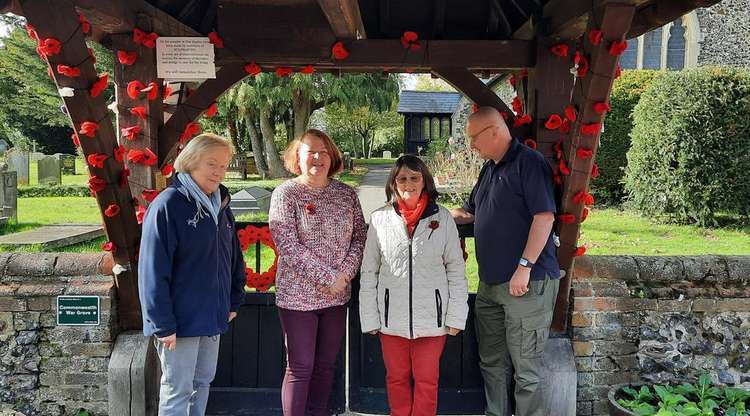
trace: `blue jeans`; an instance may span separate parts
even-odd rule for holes
[[[156,341],[157,352],[160,358],[162,374],[159,401],[159,416],[204,416],[209,394],[210,384],[215,375],[219,348],[219,335],[211,337],[178,337],[175,350],[171,351],[164,347],[163,343]]]

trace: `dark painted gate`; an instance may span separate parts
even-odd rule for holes
[[[221,337],[220,348],[216,376],[212,384],[207,411],[208,415],[281,415],[281,386],[286,364],[286,353],[274,293],[262,293],[250,292],[245,294],[245,301],[236,317],[230,325],[229,331]],[[342,414],[345,409],[345,396],[344,347],[339,356],[329,408],[331,414]],[[260,270],[260,241],[255,246],[255,270]],[[237,223],[237,230],[246,227],[249,223]],[[252,223],[256,226],[268,226],[263,223]]]
[[[233,321],[227,334],[222,335],[216,376],[212,386],[207,411],[208,415],[281,415],[280,389],[286,363],[283,338],[273,293],[247,293],[237,318]],[[349,394],[348,409],[354,412],[377,414],[388,414],[388,407],[385,386],[385,372],[379,340],[376,336],[361,334],[358,307],[359,280],[355,279],[348,317],[348,334],[340,353],[329,408],[331,414],[340,414],[346,411],[344,358],[348,352]],[[474,329],[474,311],[475,294],[469,294],[470,310],[466,329],[457,336],[448,338],[441,360],[438,407],[438,414],[483,414],[485,406],[483,383],[478,364],[479,360]],[[462,237],[472,237],[471,227],[459,227]],[[256,246],[256,270],[260,269],[260,242]],[[238,223],[238,229],[248,225]]]
[[[484,414],[485,402],[482,378],[478,364],[479,360],[474,330],[473,310],[476,294],[470,294],[469,299],[470,310],[466,330],[455,337],[448,337],[440,364],[440,372],[438,406],[438,413],[446,415],[453,414]],[[361,333],[356,296],[353,296],[352,306],[349,316],[349,410],[356,412],[375,414],[388,414],[388,406],[385,385],[385,371],[379,339],[375,336]],[[355,291],[359,282],[355,280]]]

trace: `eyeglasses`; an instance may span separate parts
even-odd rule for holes
[[[470,141],[472,142],[476,140],[481,134],[489,129],[496,127],[499,127],[495,125],[491,125],[489,126],[488,126],[476,133],[472,135],[467,135]]]
[[[311,150],[304,150],[301,152],[304,157],[315,157],[320,158],[324,156],[330,156],[327,150],[319,150],[315,151]]]
[[[422,181],[422,175],[415,175],[411,176],[404,176],[396,177],[395,180],[398,184],[403,185],[407,183],[407,182],[414,183],[418,183]]]

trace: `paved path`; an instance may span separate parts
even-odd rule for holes
[[[359,187],[358,192],[360,202],[366,222],[369,223],[369,219],[372,212],[384,205],[385,201],[385,184],[392,165],[372,165],[368,167],[369,171],[364,177]]]

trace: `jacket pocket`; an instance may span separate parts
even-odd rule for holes
[[[385,289],[384,300],[384,315],[385,327],[388,327],[389,306],[389,289],[387,288]]]
[[[443,308],[441,295],[439,289],[435,289],[436,312],[437,314],[437,327],[442,327],[442,310]]]
[[[521,336],[521,354],[522,358],[538,358],[543,355],[545,344],[549,334],[549,329],[551,322],[552,312],[547,312],[539,315],[523,318],[521,320],[522,333]]]

